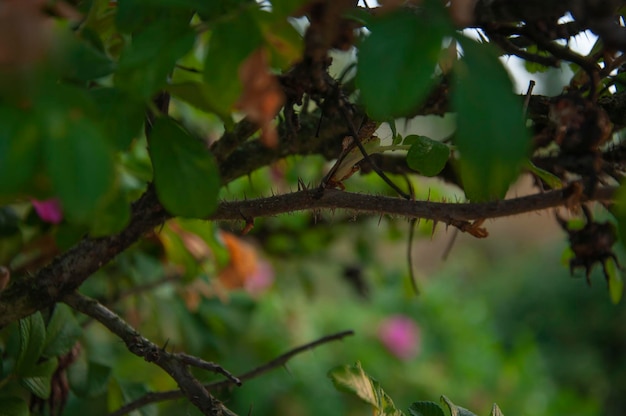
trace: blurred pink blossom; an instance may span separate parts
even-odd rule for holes
[[[274,271],[269,262],[263,260],[259,260],[254,273],[245,280],[245,288],[247,292],[254,296],[259,295],[268,289],[274,282]]]
[[[411,359],[418,355],[420,350],[420,330],[416,323],[409,317],[402,315],[394,315],[384,320],[380,325],[378,329],[378,338],[389,351],[392,354],[401,360],[406,361]]]
[[[53,198],[46,200],[41,201],[35,200],[31,200],[34,208],[39,217],[45,222],[56,224],[60,223],[63,218],[63,214],[60,202],[57,198]]]

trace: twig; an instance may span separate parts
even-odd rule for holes
[[[382,170],[374,163],[364,147],[359,137],[359,135],[345,106],[344,103],[340,103],[339,108],[349,128],[350,133],[353,138],[353,141],[361,152],[366,162],[369,163],[373,170],[393,189],[401,196],[409,201],[411,197],[401,189],[392,181],[388,178]]]
[[[341,332],[322,337],[314,341],[295,348],[276,358],[237,377],[242,382],[258,377],[260,375],[285,364],[296,355],[326,343],[344,338],[355,333],[351,330],[347,330]],[[169,391],[148,393],[133,401],[128,403],[119,409],[108,416],[122,416],[149,404],[163,401],[179,399],[184,396],[180,390],[171,390]],[[226,380],[207,384],[203,387],[210,391],[232,386],[233,382],[229,380]]]
[[[178,275],[166,275],[160,279],[130,288],[131,289],[121,292],[119,292],[112,297],[108,299],[103,300],[102,303],[110,306],[116,304],[126,298],[132,296],[140,294],[149,291],[162,285],[168,283],[174,282],[181,277]],[[92,318],[88,317],[85,321],[81,323],[81,327],[85,328],[95,321]]]
[[[523,109],[523,118],[526,119],[529,104],[532,96],[532,92],[536,84],[534,80],[530,80],[529,83],[528,89],[524,100]]]
[[[491,40],[503,49],[504,52],[508,55],[513,55],[529,62],[533,62],[548,67],[559,67],[559,60],[553,56],[545,56],[529,52],[514,45],[508,38],[487,32]]]
[[[74,292],[64,297],[62,301],[76,310],[97,320],[125,342],[130,352],[144,359],[149,362],[153,362],[167,372],[177,383],[182,394],[186,397],[205,415],[234,415],[219,401],[210,395],[202,385],[189,371],[187,362],[176,354],[169,353],[144,337],[120,317],[92,298]],[[225,374],[223,369],[220,373]],[[233,381],[233,377],[228,379]]]

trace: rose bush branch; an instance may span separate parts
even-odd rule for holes
[[[255,378],[278,367],[283,366],[291,359],[297,355],[327,343],[334,341],[341,340],[348,336],[354,335],[353,330],[346,330],[334,334],[328,335],[311,342],[295,348],[283,354],[264,364],[242,374],[236,377],[243,382]],[[129,403],[112,413],[108,416],[122,416],[149,404],[170,400],[175,400],[185,396],[181,390],[171,390],[169,391],[148,393]],[[228,379],[204,385],[207,390],[212,391],[232,386],[233,382]]]
[[[75,292],[67,295],[63,298],[63,302],[78,311],[98,321],[125,342],[129,351],[142,358],[159,366],[175,380],[180,388],[181,393],[185,396],[205,415],[229,415],[233,414],[216,399],[212,397],[202,385],[189,371],[188,365],[200,366],[205,369],[225,375],[235,384],[240,384],[239,380],[222,368],[216,365],[208,367],[206,362],[194,356],[192,361],[188,355],[179,356],[178,354],[169,353],[144,337],[117,315],[93,299]]]

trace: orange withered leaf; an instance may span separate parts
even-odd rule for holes
[[[284,103],[285,98],[275,75],[270,72],[266,48],[258,48],[240,65],[238,74],[243,86],[243,92],[235,107],[246,113],[251,120],[259,125],[261,129],[261,142],[268,147],[275,147],[278,143],[278,135],[272,121]]]

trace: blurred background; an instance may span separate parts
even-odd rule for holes
[[[245,221],[219,224],[194,220],[171,220],[98,272],[81,287],[82,293],[96,298],[127,319],[145,336],[172,351],[182,351],[222,365],[234,374],[243,374],[297,347],[327,335],[350,329],[355,335],[301,353],[282,366],[236,387],[213,392],[230,408],[241,415],[371,415],[368,406],[336,390],[326,373],[334,367],[358,362],[379,382],[400,409],[406,410],[414,400],[435,400],[443,394],[478,414],[487,414],[495,401],[506,415],[620,416],[626,414],[626,365],[622,353],[626,347],[625,304],[612,305],[600,267],[594,268],[589,287],[580,269],[570,276],[565,232],[556,224],[554,211],[546,211],[486,222],[489,238],[480,240],[425,222],[418,223],[411,252],[413,269],[421,293],[416,295],[411,286],[407,252],[410,224],[401,218],[371,217],[340,211],[304,213],[257,219],[249,234],[241,236]],[[173,380],[159,369],[128,352],[124,344],[97,323],[81,319],[85,332],[76,348],[66,377],[71,388],[66,415],[105,415],[148,392],[176,389]],[[296,190],[299,182],[316,187],[331,163],[316,157],[288,159],[229,184],[220,197],[225,199],[252,198]],[[43,247],[68,248],[85,233],[69,224],[52,225],[27,203],[15,210],[27,220],[23,230],[31,241],[20,257],[12,260],[14,269],[36,269],[34,261]],[[518,94],[525,92],[530,78],[537,82],[536,93],[558,94],[573,75],[569,68],[529,74],[520,62],[510,59],[509,66],[517,81]],[[152,176],[145,141],[138,140],[123,161],[123,187],[139,195]],[[185,120],[187,128],[210,142],[223,132],[220,121],[173,99],[171,112]],[[454,129],[454,117],[419,117],[397,126],[401,135],[422,134],[444,140]],[[461,192],[438,181],[411,178],[417,200],[463,201]],[[171,400],[143,407],[133,415],[195,415],[199,412],[184,400]],[[349,191],[391,195],[391,191],[376,175],[355,175],[344,183]],[[354,58],[350,53],[335,55],[334,76],[340,75]],[[525,177],[511,189],[510,197],[533,192],[531,178]],[[4,238],[0,244],[0,260],[12,259],[16,242]],[[391,129],[383,127],[377,132],[388,145],[392,140]],[[593,207],[596,218],[612,221],[601,207]],[[206,383],[222,379],[218,376],[197,372]],[[18,349],[15,337],[6,341],[8,351]],[[624,249],[619,246],[617,255],[624,261]],[[405,184],[403,177],[392,177],[398,184]],[[198,62],[181,62],[193,68]]]

